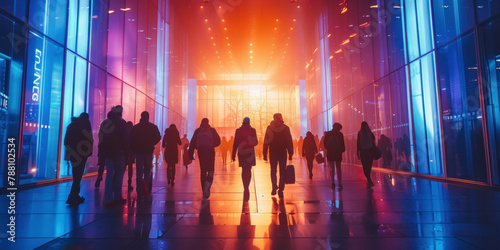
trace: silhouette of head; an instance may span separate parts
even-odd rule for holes
[[[187,134],[184,134],[183,137],[186,138],[187,138]]]
[[[149,121],[149,112],[145,111],[144,110],[141,114],[141,120],[145,121]]]
[[[127,126],[132,127],[133,127],[133,123],[130,121],[129,120],[126,124]]]
[[[313,136],[312,132],[308,131],[306,134],[306,137],[313,137]]]
[[[200,127],[204,127],[209,126],[209,119],[208,118],[204,118],[201,120],[201,124]]]
[[[342,125],[339,123],[334,123],[333,128],[334,131],[340,131],[342,129]]]
[[[283,117],[281,113],[276,113],[275,115],[274,113],[273,119],[276,121],[282,122],[283,123],[284,122]]]
[[[89,114],[85,112],[84,112],[80,114],[79,119],[82,120],[89,120]]]
[[[176,129],[176,125],[175,124],[171,124],[169,127],[169,128],[174,129]]]
[[[369,127],[367,122],[363,121],[361,124],[360,132],[361,131],[371,131]]]
[[[243,124],[250,124],[250,118],[249,117],[245,117],[243,120]]]
[[[112,107],[111,112],[115,113],[120,118],[122,118],[123,108],[121,105],[117,105],[117,106]]]

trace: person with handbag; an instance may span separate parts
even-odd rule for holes
[[[345,151],[345,143],[343,133],[339,131],[342,129],[342,125],[339,123],[334,123],[332,130],[326,133],[324,142],[325,146],[325,149],[327,153],[327,160],[330,166],[331,176],[331,184],[332,188],[335,188],[335,181],[334,183],[335,171],[337,174],[337,184],[339,189],[343,189],[342,182],[342,171],[341,167],[342,155]]]
[[[289,160],[292,161],[293,151],[293,146],[290,128],[284,124],[282,114],[277,113],[273,115],[273,120],[266,130],[263,148],[263,157],[266,162],[267,160],[267,155],[269,150],[269,160],[271,168],[271,172],[272,190],[271,195],[276,195],[276,192],[279,188],[278,194],[279,198],[283,198],[284,194],[283,192],[285,187],[287,174],[287,151],[289,156]],[[277,179],[278,163],[279,165],[279,173],[280,177],[279,182],[279,187],[277,184]]]
[[[313,163],[315,155],[318,153],[318,148],[317,150],[316,144],[314,140],[314,135],[309,131],[307,133],[303,143],[302,152],[300,152],[302,156],[306,158],[308,170],[309,170],[309,179],[312,179],[313,175],[312,171],[313,169]]]
[[[362,165],[364,174],[367,180],[367,188],[370,188],[374,186],[374,184],[371,178],[371,171],[374,158],[374,151],[379,151],[375,144],[375,137],[368,125],[364,120],[361,124],[361,127],[358,133],[357,140],[357,155],[359,160],[360,158]]]
[[[247,117],[245,117],[241,127],[237,129],[235,133],[231,159],[234,162],[236,158],[236,154],[238,155],[239,165],[242,169],[242,180],[244,187],[244,201],[248,201],[250,196],[249,187],[252,175],[251,171],[252,167],[256,165],[256,160],[254,147],[258,145],[256,130],[250,126],[250,119]]]

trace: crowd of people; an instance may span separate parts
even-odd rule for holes
[[[158,164],[161,149],[163,149],[163,159],[166,164],[167,185],[174,186],[176,165],[181,161],[186,168],[194,159],[195,149],[200,169],[200,182],[204,200],[209,198],[214,178],[216,149],[221,152],[223,164],[227,164],[227,154],[234,163],[237,155],[244,189],[243,200],[248,201],[250,197],[249,187],[252,176],[252,167],[256,165],[256,157],[261,157],[270,164],[271,194],[283,199],[287,176],[287,163],[296,154],[306,159],[310,179],[313,178],[314,159],[330,167],[332,188],[343,189],[341,164],[346,147],[341,124],[335,123],[330,131],[325,132],[321,139],[308,131],[306,137],[293,140],[290,129],[285,123],[281,113],[274,114],[273,119],[267,128],[263,139],[258,139],[256,131],[251,125],[248,117],[244,118],[241,126],[229,140],[225,136],[221,138],[215,128],[211,127],[207,118],[203,118],[199,127],[195,131],[190,141],[185,134],[182,138],[175,124],[171,124],[164,132],[163,139],[157,126],[149,121],[149,115],[147,111],[142,112],[139,123],[126,122],[122,117],[123,107],[119,105],[111,108],[107,115],[107,119],[100,124],[98,136],[98,176],[94,187],[99,188],[106,167],[107,172],[105,180],[105,206],[125,204],[126,200],[122,195],[123,175],[128,168],[128,190],[132,191],[133,164],[135,164],[136,176],[135,188],[138,196],[149,196],[152,188],[152,171],[154,158]],[[88,113],[83,113],[77,118],[73,118],[67,129],[64,141],[66,149],[65,160],[70,161],[73,168],[73,184],[66,203],[73,205],[82,203],[85,199],[80,196],[80,184],[88,157],[92,156],[93,144],[92,130]],[[357,156],[361,161],[368,188],[375,186],[370,176],[373,161],[380,149],[376,147],[374,135],[366,122],[362,122],[357,138]],[[390,147],[383,137],[378,141],[385,151]],[[321,150],[325,156],[318,154]],[[335,175],[337,180],[335,185]]]

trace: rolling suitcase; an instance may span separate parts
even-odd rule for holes
[[[288,184],[294,184],[295,182],[295,170],[294,165],[287,165],[286,168],[286,178],[285,183]]]

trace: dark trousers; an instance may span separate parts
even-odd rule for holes
[[[372,182],[370,174],[371,174],[372,167],[373,161],[373,157],[371,154],[370,150],[361,150],[360,153],[360,157],[363,169],[364,174],[367,179],[368,182]]]
[[[167,163],[167,179],[170,180],[174,180],[175,178],[175,164],[171,163]]]
[[[214,174],[214,170],[215,154],[211,154],[211,152],[205,153],[207,152],[198,152],[199,161],[200,167],[200,178],[202,190],[203,190],[205,182],[208,182],[211,186],[213,182]]]
[[[150,180],[151,182],[153,181],[149,179],[153,176],[151,174],[153,155],[152,153],[150,154],[136,154],[136,185],[137,185],[136,189],[138,193],[142,192],[142,181],[144,180],[149,185]],[[148,190],[149,192],[152,190]],[[150,189],[149,186],[148,189]]]
[[[133,165],[132,163],[127,165],[128,171],[128,182],[130,186],[132,180],[133,174]]]
[[[281,155],[270,155],[271,175],[271,179],[273,187],[273,189],[278,188],[279,188],[279,191],[284,191],[285,186],[286,172],[287,156],[288,155],[285,154]],[[279,165],[279,187],[277,184],[277,173],[278,163]]]
[[[80,185],[81,181],[84,171],[87,160],[87,158],[83,158],[82,160],[78,162],[73,162],[72,160],[73,174],[73,180],[72,187],[70,192],[70,196],[79,196],[80,190]]]
[[[312,175],[313,166],[314,156],[310,156],[312,157],[306,157],[307,165],[309,172],[310,175]]]
[[[250,166],[248,167],[242,167],[242,181],[244,186],[244,190],[248,190],[251,181],[252,173],[251,171],[252,167]]]
[[[98,178],[102,178],[105,166],[105,164],[100,164],[98,170]]]

